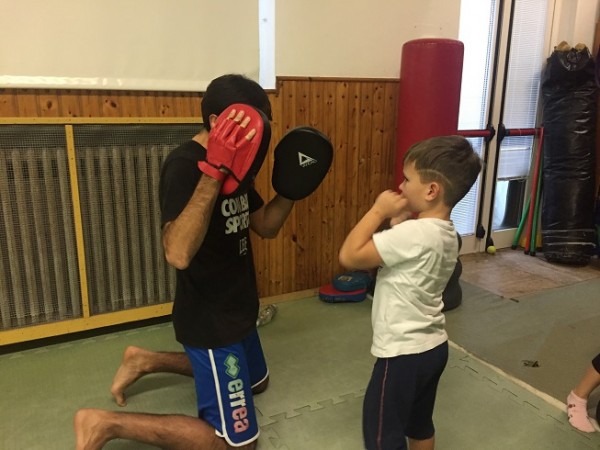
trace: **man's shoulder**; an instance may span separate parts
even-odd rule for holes
[[[200,160],[205,158],[206,150],[200,144],[193,140],[188,141],[183,143],[171,151],[167,156],[163,164],[165,166],[173,161],[178,160],[187,160],[195,163]]]

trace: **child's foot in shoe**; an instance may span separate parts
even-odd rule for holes
[[[578,430],[589,433],[596,431],[587,414],[587,400],[579,397],[571,391],[567,398],[567,411],[569,423]]]

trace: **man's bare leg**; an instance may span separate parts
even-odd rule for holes
[[[116,402],[120,406],[126,406],[126,401],[124,391],[129,386],[144,375],[151,373],[165,372],[179,374],[187,376],[193,376],[191,364],[185,352],[158,352],[150,351],[134,346],[128,346],[124,352],[122,362],[115,375],[111,388],[111,392]]]
[[[223,439],[215,435],[215,429],[202,420],[197,418],[181,415],[159,415],[115,412],[97,409],[81,409],[76,414],[74,420],[74,428],[76,436],[76,450],[100,450],[109,441],[117,438],[131,440],[173,450],[226,450],[230,448]],[[255,441],[249,445],[235,448],[241,450],[253,450],[257,446]]]

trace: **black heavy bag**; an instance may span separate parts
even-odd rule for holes
[[[458,307],[462,302],[462,289],[459,280],[462,273],[462,263],[459,256],[454,270],[449,280],[447,285],[442,294],[442,300],[444,305],[442,309],[443,312],[449,311]],[[462,237],[457,232],[458,245],[460,250],[462,246]]]
[[[549,57],[542,78],[543,122],[544,131],[543,154],[543,191],[541,226],[543,252],[547,261],[569,264],[587,264],[595,249],[594,209],[596,106],[595,64],[588,49],[580,44],[574,49],[562,42]]]

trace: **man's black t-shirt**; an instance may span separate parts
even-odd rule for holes
[[[250,187],[249,192],[237,193],[231,196],[218,195],[204,242],[186,270],[177,270],[176,289],[173,310],[173,322],[177,340],[182,344],[203,348],[213,348],[225,346],[242,340],[254,329],[258,313],[259,303],[249,231],[249,214],[262,207],[263,201],[256,191]],[[188,141],[171,152],[162,165],[159,190],[162,225],[177,218],[190,199],[202,174],[197,165],[198,161],[205,158],[206,150],[195,141]]]

